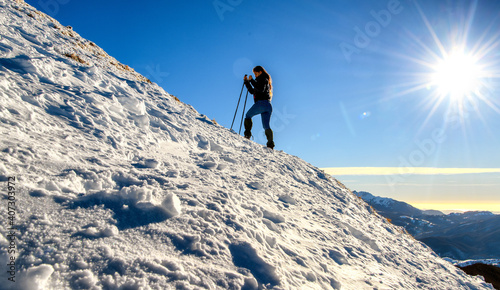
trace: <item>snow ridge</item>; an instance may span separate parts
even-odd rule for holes
[[[16,262],[15,283],[8,280],[10,273],[0,270],[3,287],[16,289],[330,289],[494,289],[481,279],[468,276],[377,214],[339,182],[298,158],[279,151],[272,152],[225,129],[108,55],[96,45],[21,1],[0,0],[0,129],[3,137],[0,143],[0,180],[4,189],[9,177],[16,177],[17,185],[15,225],[18,229],[15,246],[16,254],[11,257],[6,250],[10,245],[8,225],[0,223],[0,266],[13,257]],[[7,193],[2,189],[2,213],[7,205]]]

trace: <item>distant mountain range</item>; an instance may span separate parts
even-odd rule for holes
[[[438,211],[424,211],[416,208],[407,203],[388,198],[378,197],[366,192],[358,191],[353,192],[370,205],[381,215],[391,220],[393,224],[404,227],[408,232],[418,240],[426,244],[442,257],[447,257],[458,260],[475,259],[491,259],[500,257],[500,216],[486,211],[476,211],[470,212],[445,214]]]

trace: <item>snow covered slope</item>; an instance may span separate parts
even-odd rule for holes
[[[0,173],[2,199],[0,203],[0,258],[1,288],[28,289],[254,289],[262,288],[297,289],[492,289],[490,285],[457,269],[397,227],[389,223],[337,181],[298,158],[279,151],[272,152],[221,127],[109,56],[93,43],[22,2],[0,0]]]

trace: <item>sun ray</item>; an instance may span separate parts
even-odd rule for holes
[[[392,85],[392,94],[386,94],[379,100],[384,102],[422,92],[424,96],[414,109],[422,111],[425,115],[419,125],[416,134],[420,134],[430,126],[437,126],[444,130],[454,130],[462,133],[468,143],[472,122],[471,116],[475,116],[490,132],[494,128],[490,128],[487,120],[491,112],[500,114],[500,101],[496,101],[494,93],[500,77],[499,63],[500,34],[496,28],[500,14],[491,22],[486,24],[486,28],[478,33],[474,21],[481,21],[478,16],[478,2],[474,1],[454,14],[454,19],[450,19],[448,34],[430,22],[428,17],[419,3],[413,2],[427,34],[421,34],[405,29],[404,33],[417,53],[404,53],[396,51],[386,52],[401,60],[415,65],[409,70],[396,74],[400,81]],[[492,111],[487,112],[484,108],[488,108]]]
[[[426,54],[432,57],[435,61],[441,59],[441,57],[436,53],[427,45],[418,38],[415,34],[410,31],[406,29],[405,30],[405,31],[410,38],[417,44],[421,46],[420,47],[424,49]],[[429,67],[433,64],[423,59],[415,57],[411,57],[410,55],[406,54],[402,57],[417,63],[421,63]]]
[[[396,98],[411,94],[411,93],[419,91],[426,88],[427,86],[426,84],[419,82],[414,84],[417,84],[413,86],[408,86],[410,83],[395,85],[395,88],[400,87],[405,88],[405,90],[391,95],[383,98],[382,101],[387,101]]]
[[[490,99],[486,97],[478,95],[479,99],[480,99],[492,109],[496,112],[500,114],[500,108],[498,107],[493,103],[492,103]]]
[[[432,27],[424,13],[419,5],[417,1],[414,2],[414,3],[424,23],[431,35],[434,40],[440,51],[442,56],[446,55],[446,50],[440,40],[436,33]]]
[[[473,100],[474,102],[481,101],[496,112],[500,114],[500,109],[494,102],[491,95],[479,92],[486,90],[491,90],[491,85],[487,82],[494,78],[497,79],[499,74],[498,69],[494,66],[498,65],[498,60],[486,61],[488,56],[492,55],[498,50],[500,34],[496,32],[492,37],[489,31],[494,28],[492,22],[470,49],[467,48],[473,20],[474,20],[477,7],[477,1],[470,4],[467,15],[457,25],[457,42],[450,41],[451,50],[446,50],[442,42],[429,22],[421,7],[416,2],[415,4],[424,24],[431,35],[437,48],[441,55],[440,57],[426,44],[421,41],[411,33],[409,34],[427,54],[427,58],[436,62],[417,60],[413,62],[431,70],[427,75],[423,74],[423,78],[431,89],[430,97],[435,103],[424,123],[427,123],[431,116],[443,102],[445,97],[450,99],[450,106],[457,106],[457,110],[461,120],[461,124],[464,125],[464,110],[462,102]],[[476,116],[481,114],[475,109]],[[406,92],[413,92],[411,88]],[[422,87],[422,84],[414,87]]]
[[[465,27],[463,31],[463,39],[460,41],[463,43],[467,43],[470,30],[472,26],[473,20],[474,20],[477,7],[477,1],[473,1],[470,6],[472,7],[469,10],[468,16],[466,21],[464,21],[464,27]]]
[[[414,2],[418,14],[423,24],[423,35],[405,28],[403,33],[409,40],[414,53],[398,51],[386,51],[387,54],[400,60],[412,64],[411,69],[392,75],[399,80],[391,86],[391,92],[383,94],[379,101],[384,102],[422,92],[424,96],[414,109],[422,111],[425,115],[419,126],[418,135],[436,121],[442,120],[437,126],[446,130],[451,129],[456,130],[455,126],[460,126],[466,139],[471,122],[470,116],[477,116],[484,125],[488,127],[487,119],[491,112],[500,114],[500,101],[494,98],[500,77],[500,58],[498,52],[500,45],[500,34],[496,28],[500,14],[491,22],[486,24],[486,28],[479,32],[474,23],[481,20],[478,16],[478,2],[474,1],[462,9],[457,9],[450,20],[447,33],[439,26],[431,23],[422,6],[418,3]],[[447,116],[452,110],[452,122]],[[444,117],[439,119],[439,113]],[[484,111],[489,108],[490,112]]]

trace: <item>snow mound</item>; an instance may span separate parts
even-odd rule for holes
[[[14,283],[22,284],[20,289],[41,290],[46,289],[47,285],[47,281],[54,271],[53,267],[51,265],[44,264],[28,268],[25,272],[21,273],[19,281]]]
[[[0,222],[0,260],[2,287],[11,289],[363,289],[493,289],[481,279],[468,276],[398,228],[371,211],[369,207],[339,182],[298,158],[279,151],[272,152],[216,124],[128,67],[118,62],[93,43],[80,37],[76,32],[21,1],[0,0],[0,130],[3,137],[0,142],[0,178],[3,213],[11,201],[16,204],[11,223]],[[12,274],[8,272],[8,261],[14,261]]]

